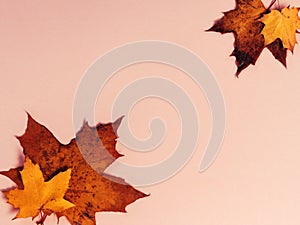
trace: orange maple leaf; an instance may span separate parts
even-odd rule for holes
[[[287,7],[280,10],[273,10],[268,14],[265,15],[259,20],[265,24],[265,25],[261,33],[263,34],[265,41],[265,46],[271,43],[278,38],[282,41],[283,47],[288,49],[293,52],[295,44],[297,43],[296,39],[296,35],[297,29],[300,29],[300,18],[298,15],[299,9],[294,7]]]
[[[20,209],[18,213],[15,218],[35,217],[39,214],[41,210],[48,214],[60,212],[69,208],[74,207],[74,204],[68,201],[63,198],[68,188],[69,181],[71,176],[71,169],[68,169],[67,171],[59,173],[50,180],[45,182],[41,171],[39,165],[34,165],[30,159],[26,157],[23,170],[20,171],[23,183],[24,183],[24,190],[16,189],[11,190],[3,192],[8,200],[8,203],[12,204],[16,208]]]
[[[264,14],[268,12],[268,11],[260,0],[236,0],[236,5],[235,9],[224,13],[223,17],[215,22],[213,26],[206,31],[213,31],[223,33],[234,33],[235,40],[234,45],[234,50],[231,55],[236,57],[236,61],[237,69],[236,76],[238,76],[243,69],[247,68],[251,64],[255,65],[258,58],[265,46],[264,43],[264,36],[260,33],[263,28],[263,23],[257,20]],[[287,52],[285,48],[284,48],[280,39],[276,39],[266,47],[271,51],[271,52],[275,58],[281,62],[286,67],[286,58]]]
[[[129,204],[147,195],[133,188],[122,179],[104,174],[103,171],[116,159],[121,156],[115,149],[115,145],[117,136],[114,131],[119,127],[120,119],[113,123],[103,124],[99,124],[95,127],[91,127],[85,122],[83,127],[77,134],[76,138],[81,139],[80,144],[80,148],[92,150],[93,154],[98,154],[98,161],[101,161],[98,168],[99,174],[85,161],[78,147],[76,139],[72,139],[69,144],[65,145],[61,144],[47,128],[37,122],[28,114],[28,122],[26,130],[24,134],[18,138],[23,149],[24,155],[30,158],[34,163],[38,163],[44,176],[47,181],[60,171],[68,168],[72,169],[72,175],[69,184],[69,188],[66,192],[65,199],[73,203],[76,206],[55,214],[59,217],[66,216],[72,225],[95,225],[95,213],[103,211],[113,211],[126,212],[125,207]],[[23,188],[22,181],[18,172],[22,168],[18,168],[1,173],[10,178],[21,188]],[[91,135],[97,133],[97,137]]]

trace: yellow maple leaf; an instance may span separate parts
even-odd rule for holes
[[[20,172],[23,182],[24,186],[24,190],[16,189],[5,192],[4,193],[8,199],[8,203],[12,204],[16,208],[20,209],[18,213],[15,218],[35,217],[39,214],[41,210],[49,214],[53,212],[60,212],[71,207],[76,206],[63,198],[68,188],[69,182],[71,175],[71,169],[60,173],[47,182],[44,181],[43,175],[38,164],[34,165],[29,158],[26,158],[24,165],[24,169]]]
[[[270,14],[265,14],[259,21],[263,22],[265,25],[261,33],[263,34],[265,41],[265,46],[273,42],[278,38],[280,38],[283,44],[283,47],[288,49],[293,52],[294,47],[297,42],[296,39],[296,33],[297,29],[300,29],[300,19],[298,15],[299,9],[294,7],[289,8],[283,8],[281,11],[277,10],[271,10]]]

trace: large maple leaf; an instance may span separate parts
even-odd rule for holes
[[[99,124],[95,127],[91,127],[85,122],[82,128],[77,134],[78,142],[73,138],[68,145],[61,144],[49,130],[44,126],[35,121],[29,114],[26,132],[18,138],[23,149],[24,155],[30,158],[34,163],[38,163],[44,175],[45,180],[49,180],[60,171],[68,168],[72,169],[72,175],[69,184],[69,188],[66,192],[65,199],[73,203],[76,206],[55,214],[59,217],[66,216],[72,225],[95,225],[95,213],[103,211],[113,211],[126,212],[125,207],[129,204],[140,198],[147,196],[147,195],[133,188],[122,179],[104,174],[103,171],[116,159],[121,156],[115,149],[115,145],[117,136],[114,131],[119,127],[120,119],[113,123],[103,124]],[[77,143],[88,154],[98,155],[97,161],[100,162],[97,173],[85,160],[80,151]],[[12,179],[21,189],[23,185],[19,172],[21,168],[0,172]]]
[[[235,9],[225,12],[223,17],[215,22],[213,26],[206,31],[213,31],[223,33],[234,33],[235,40],[234,45],[234,49],[231,55],[236,57],[236,61],[237,69],[236,76],[238,76],[242,70],[246,68],[251,64],[255,64],[258,58],[265,46],[264,43],[264,36],[260,33],[263,28],[263,23],[258,20],[262,15],[268,11],[260,0],[236,0],[236,5]],[[266,47],[271,51],[271,52],[275,58],[279,60],[286,67],[286,49],[283,47],[280,39],[276,39]]]
[[[75,205],[68,201],[63,198],[68,188],[69,181],[71,176],[71,169],[68,169],[67,171],[59,173],[50,180],[45,182],[41,171],[39,165],[34,165],[30,159],[26,158],[23,169],[20,173],[24,184],[24,190],[16,189],[5,191],[4,193],[9,203],[15,207],[20,209],[18,213],[15,218],[36,217],[40,212],[42,210],[49,215],[54,212],[60,212],[72,207]]]
[[[282,41],[283,47],[288,49],[293,52],[295,44],[297,43],[296,39],[296,35],[297,29],[300,29],[300,19],[298,15],[299,9],[294,7],[290,8],[283,8],[281,11],[277,10],[273,10],[268,14],[265,15],[259,20],[265,24],[265,25],[261,33],[263,34],[265,41],[265,46],[271,43],[278,38]]]

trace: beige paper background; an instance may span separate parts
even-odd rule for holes
[[[209,139],[211,124],[210,110],[202,92],[185,74],[168,66],[151,63],[147,63],[131,66],[117,73],[106,86],[99,98],[96,109],[96,120],[103,122],[110,121],[111,103],[120,89],[134,79],[147,76],[163,76],[177,83],[188,92],[200,115],[201,133],[198,149],[187,166],[175,176],[165,182],[138,189],[151,194],[149,198],[142,199],[127,207],[128,213],[97,213],[97,224],[108,225],[151,225],[156,224],[167,225],[198,224],[211,225],[295,225],[300,223],[300,147],[299,139],[300,131],[300,64],[300,47],[296,46],[294,55],[288,53],[288,70],[282,67],[267,50],[263,52],[255,67],[251,66],[242,73],[238,80],[233,75],[235,71],[234,58],[228,56],[232,50],[233,36],[204,32],[222,12],[234,8],[234,1],[164,0],[137,0],[61,1],[54,0],[36,1],[0,0],[0,100],[1,104],[0,117],[0,170],[6,170],[19,165],[19,156],[21,148],[14,136],[23,134],[26,123],[25,110],[31,113],[33,117],[49,128],[62,143],[67,143],[74,135],[72,127],[72,105],[77,86],[86,69],[97,58],[111,49],[128,42],[152,39],[172,42],[186,47],[194,52],[206,62],[215,76],[223,93],[227,109],[227,127],[220,155],[211,167],[204,173],[198,173],[199,162]],[[171,106],[155,98],[136,105],[129,117],[135,135],[143,139],[149,135],[147,124],[153,116],[162,116],[168,127],[168,133],[165,141],[157,150],[146,154],[136,153],[118,144],[118,150],[127,156],[120,160],[131,164],[146,165],[160,161],[171,153],[180,135],[177,114]],[[0,223],[8,225],[20,225],[35,224],[29,219],[10,220],[16,214],[6,202],[1,193],[0,204]],[[0,189],[14,185],[9,180],[0,176]],[[46,221],[46,225],[55,224],[55,218],[51,217]],[[300,1],[290,0],[289,4],[299,6]],[[67,224],[66,220],[62,218],[60,224]]]

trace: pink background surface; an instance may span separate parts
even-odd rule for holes
[[[300,47],[296,46],[294,55],[288,53],[288,70],[282,67],[267,50],[263,52],[255,67],[251,66],[242,73],[239,80],[234,77],[235,67],[234,58],[228,56],[233,48],[233,36],[204,32],[222,12],[234,8],[234,1],[164,0],[143,0],[60,1],[55,0],[35,1],[0,0],[0,100],[1,104],[0,119],[0,171],[19,166],[18,157],[22,149],[14,136],[23,134],[27,121],[25,110],[31,113],[33,117],[49,128],[62,143],[66,143],[74,136],[72,121],[72,108],[77,86],[86,69],[97,58],[111,49],[128,42],[152,39],[172,42],[186,47],[194,52],[206,62],[215,76],[223,93],[227,110],[227,126],[221,152],[214,164],[204,173],[198,173],[199,163],[209,138],[211,123],[210,110],[202,92],[184,73],[165,65],[148,63],[131,66],[117,73],[108,84],[99,97],[96,109],[96,120],[103,122],[110,121],[111,103],[120,89],[134,79],[142,77],[155,75],[169,78],[187,91],[199,112],[202,132],[197,150],[190,162],[174,177],[164,182],[139,189],[152,195],[127,206],[128,213],[97,213],[97,224],[108,225],[141,225],[165,224],[180,225],[184,224],[223,225],[295,225],[300,223],[300,147],[299,139],[300,131],[300,78],[299,73]],[[157,99],[142,102],[135,107],[129,117],[136,136],[143,138],[149,135],[147,127],[150,118],[158,115],[165,119],[168,129],[168,133],[165,142],[155,151],[145,154],[133,152],[118,143],[118,150],[126,156],[119,160],[133,164],[146,165],[160,161],[170,154],[180,136],[179,131],[180,125],[175,111],[170,105]],[[16,213],[0,194],[0,223],[7,225],[35,224],[29,219],[10,220]],[[0,180],[0,188],[10,187],[14,184],[1,175]],[[46,224],[55,224],[55,217],[47,219]],[[289,4],[300,6],[300,1],[290,0]],[[60,224],[67,224],[66,220],[62,218]]]

